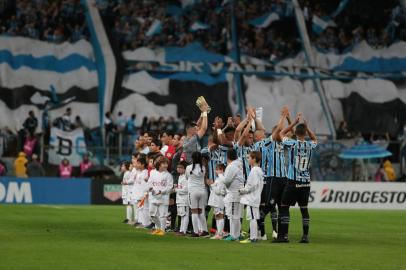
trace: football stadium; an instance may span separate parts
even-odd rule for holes
[[[341,269],[406,269],[406,96],[406,0],[0,0],[0,269]]]

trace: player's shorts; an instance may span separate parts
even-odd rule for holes
[[[168,215],[168,205],[159,204],[151,203],[149,207],[149,213],[151,217],[166,218]]]
[[[238,202],[234,202],[230,203],[225,203],[225,208],[226,216],[230,219],[239,219],[242,217],[243,209],[243,205]]]
[[[181,217],[188,215],[189,215],[189,208],[190,210],[189,206],[177,206],[177,215]]]
[[[204,209],[207,204],[207,195],[205,191],[194,191],[189,193],[189,201],[190,209]]]
[[[265,177],[264,180],[263,188],[261,194],[261,205],[263,205],[268,206],[270,201],[271,195],[271,177]]]
[[[259,207],[257,207],[247,206],[246,209],[246,219],[249,220],[254,220],[252,219],[256,220],[260,219],[260,214]]]
[[[281,203],[282,195],[284,191],[285,186],[287,181],[287,179],[283,177],[282,178],[276,177],[272,177],[271,182],[271,189],[270,204],[279,204]]]
[[[122,203],[123,205],[127,205],[131,204],[131,200],[130,199],[126,197],[127,198],[122,198]]]
[[[213,208],[213,214],[216,215],[224,215],[224,208],[214,207]]]
[[[310,183],[304,183],[291,180],[287,180],[284,190],[282,195],[281,204],[284,205],[294,206],[297,202],[300,207],[303,207],[308,205],[309,198],[310,194]]]

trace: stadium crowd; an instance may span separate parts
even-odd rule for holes
[[[225,55],[230,55],[232,49],[231,34],[231,10],[229,1],[213,0],[205,0],[183,9],[180,1],[99,1],[99,8],[111,30],[113,38],[122,51],[133,50],[142,47],[151,48],[173,46],[184,46],[193,42],[200,42],[207,50]],[[350,51],[353,46],[364,40],[371,46],[375,48],[385,47],[399,40],[406,40],[406,24],[404,12],[398,1],[350,1],[344,7],[341,12],[333,17],[329,16],[337,9],[342,0],[330,1],[301,0],[300,4],[303,9],[309,34],[313,43],[321,52],[344,53]],[[274,62],[293,56],[301,50],[300,38],[297,29],[292,2],[284,0],[254,1],[237,1],[235,12],[238,28],[239,45],[241,54]],[[321,32],[315,32],[313,19],[317,16],[329,22],[329,26]],[[270,23],[261,26],[255,23],[255,19],[274,13],[277,17]],[[156,32],[152,31],[158,21],[160,28]]]
[[[19,0],[12,1],[2,13],[0,20],[0,34],[7,36],[21,36],[56,43],[61,43],[66,41],[71,42],[75,42],[81,39],[89,39],[89,34],[86,25],[84,10],[79,0]]]

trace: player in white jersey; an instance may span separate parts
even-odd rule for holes
[[[148,170],[146,169],[147,165],[146,154],[138,154],[136,163],[136,167],[137,171],[133,187],[132,198],[132,202],[134,205],[134,209],[137,214],[138,220],[137,227],[141,228],[150,224],[150,219],[148,206],[146,193],[148,192]]]
[[[211,190],[209,199],[208,203],[213,209],[213,214],[215,218],[216,226],[217,230],[215,235],[210,239],[215,239],[219,240],[223,238],[224,224],[224,199],[226,192],[224,181],[224,175],[225,165],[221,163],[216,164],[215,172],[217,176],[214,182],[210,186],[210,190]]]
[[[126,205],[126,218],[123,222],[123,223],[127,223],[131,222],[133,214],[133,208],[131,204],[130,203],[130,194],[128,182],[129,182],[131,175],[130,167],[130,163],[128,161],[124,161],[121,165],[121,171],[123,174],[123,178],[121,183],[122,185],[122,201],[123,205]]]
[[[192,161],[191,165],[187,166],[186,171],[186,177],[188,181],[189,202],[192,214],[192,220],[193,230],[192,237],[208,237],[209,235],[207,227],[207,223],[205,215],[204,210],[207,204],[207,195],[205,183],[205,176],[206,170],[202,163],[202,154],[196,151],[192,153],[191,157]]]
[[[177,236],[185,236],[186,234],[189,222],[189,209],[188,186],[188,181],[186,177],[185,172],[187,165],[186,161],[180,161],[177,166],[177,171],[179,174],[178,183],[175,189],[176,195],[177,215],[180,217],[181,221],[179,232],[176,233]]]
[[[247,182],[244,188],[240,189],[239,192],[241,195],[241,204],[246,206],[246,217],[250,224],[250,238],[242,241],[239,243],[256,243],[258,240],[258,226],[257,221],[260,217],[259,207],[261,200],[261,194],[263,187],[263,179],[264,175],[262,169],[259,165],[261,161],[261,152],[257,151],[254,151],[250,153],[249,152],[248,161],[251,167],[250,173],[248,177]]]
[[[149,212],[152,220],[155,224],[155,229],[151,234],[161,236],[165,234],[166,219],[168,214],[169,196],[170,193],[173,188],[173,179],[171,174],[167,171],[168,165],[168,159],[163,157],[159,157],[155,164],[156,168],[150,172],[150,176],[148,181],[149,191],[149,199],[150,203],[149,208]]]
[[[243,188],[245,180],[243,173],[243,166],[241,160],[238,160],[237,153],[234,149],[230,149],[227,153],[227,165],[224,176],[224,183],[226,187],[226,195],[224,200],[226,213],[227,216],[230,220],[230,234],[227,238],[223,239],[229,241],[234,241],[238,240],[240,236],[241,226],[240,218],[241,218],[243,209],[240,203],[240,195],[239,190]]]

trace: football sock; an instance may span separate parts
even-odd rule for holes
[[[182,233],[186,233],[187,231],[189,221],[189,217],[190,216],[186,215],[182,217],[181,218],[181,223],[180,230]]]
[[[258,227],[257,220],[253,219],[251,220],[250,221],[250,239],[252,240],[256,240],[258,237]]]
[[[207,232],[208,230],[207,225],[207,221],[205,216],[203,212],[202,214],[200,214],[198,215],[199,219],[200,226],[200,230],[203,231]]]
[[[192,213],[192,218],[193,232],[197,234],[198,234],[199,230],[199,219],[198,214]]]
[[[277,231],[278,216],[277,211],[275,205],[276,204],[271,204],[271,219],[273,231]]]
[[[127,205],[126,211],[127,215],[127,219],[130,221],[134,220],[133,219],[133,210],[132,205]]]
[[[307,207],[305,208],[300,208],[302,216],[303,233],[304,235],[308,235],[309,231],[310,216],[309,215],[308,209]]]
[[[281,219],[281,226],[279,229],[278,238],[283,238],[286,236],[288,236],[289,223],[290,221],[289,206],[282,206],[281,209],[280,213]]]
[[[224,219],[219,219],[214,223],[216,223],[217,233],[217,235],[221,235],[223,233],[224,227]]]

